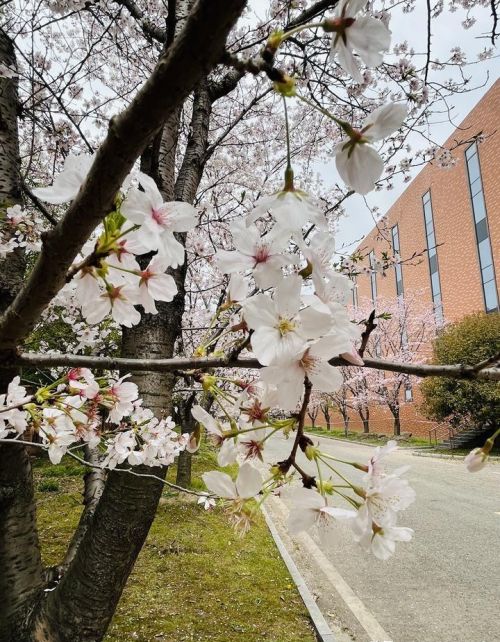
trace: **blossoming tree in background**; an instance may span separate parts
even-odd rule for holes
[[[183,451],[197,451],[203,428],[218,448],[218,465],[241,464],[235,480],[219,470],[204,474],[210,496],[200,498],[207,508],[219,497],[239,532],[246,532],[258,507],[272,494],[289,487],[291,532],[345,521],[362,548],[385,560],[413,531],[399,524],[399,515],[415,497],[401,470],[388,475],[383,463],[396,444],[378,449],[368,462],[350,462],[365,473],[363,488],[338,473],[338,461],[315,446],[303,431],[312,393],[333,392],[343,383],[339,365],[412,374],[498,379],[496,367],[431,366],[366,357],[370,333],[352,320],[347,306],[353,282],[336,266],[333,227],[343,199],[389,185],[392,176],[439,154],[434,146],[413,154],[406,141],[409,131],[425,132],[445,100],[469,86],[461,78],[444,86],[431,67],[452,71],[465,64],[456,51],[442,64],[432,60],[429,40],[424,62],[402,42],[391,44],[390,11],[358,0],[303,2],[273,1],[264,22],[253,19],[245,0],[178,0],[170,3],[115,0],[34,3],[18,0],[5,9],[0,40],[1,180],[2,221],[0,289],[0,550],[1,640],[102,640],[154,515],[165,481],[166,467]],[[26,450],[28,430],[55,464],[65,456],[79,459],[94,471],[85,482],[95,487],[63,561],[48,577],[41,565],[30,462]],[[266,444],[278,432],[290,437],[289,455],[280,463],[266,460]],[[342,183],[324,186],[314,163],[334,158]],[[186,382],[201,394],[183,398],[180,426],[175,426],[173,399]],[[24,369],[32,367],[50,372],[52,382],[37,386],[22,382]],[[300,451],[315,464],[317,474],[310,476],[300,466]],[[384,163],[397,157],[400,164],[384,175]],[[390,45],[400,61],[384,63]],[[439,5],[428,16],[429,24],[444,9]],[[485,3],[468,1],[467,12]]]

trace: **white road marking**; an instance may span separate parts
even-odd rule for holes
[[[359,622],[372,641],[381,640],[391,640],[389,634],[385,631],[376,618],[368,609],[347,583],[341,575],[311,537],[304,532],[292,538],[296,541],[311,555],[312,559],[316,561],[319,567],[332,586]],[[280,499],[272,498],[272,507],[275,508],[281,513],[283,517],[286,517],[286,510]]]

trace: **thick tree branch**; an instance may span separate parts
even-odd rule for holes
[[[228,368],[259,369],[263,367],[256,358],[246,357],[240,357],[236,359],[227,359],[222,357],[194,358],[147,359],[84,356],[86,355],[22,353],[0,364],[0,368],[7,368],[14,365],[21,366],[46,368],[59,366],[68,368],[75,367],[82,367],[127,371],[176,372],[190,370],[206,370],[214,368]],[[364,357],[364,367],[372,369],[400,372],[421,377],[441,376],[457,379],[474,379],[486,381],[500,381],[500,368],[486,368],[477,370],[476,366],[459,364],[443,365],[411,364]],[[330,360],[330,365],[361,368],[349,363],[340,358]]]
[[[167,40],[167,31],[153,24],[144,14],[133,0],[114,0],[116,4],[126,7],[131,15],[139,24],[146,38],[157,41],[163,45]]]
[[[22,290],[0,320],[0,350],[10,350],[29,333],[50,301],[64,284],[66,273],[75,257],[96,226],[112,208],[113,199],[137,158],[157,131],[202,77],[220,57],[228,32],[246,4],[246,0],[233,0],[229,6],[224,0],[199,0],[191,12],[185,27],[160,60],[153,73],[127,109],[111,121],[108,134],[96,155],[86,181],[62,220],[45,236],[42,251],[32,272]]]

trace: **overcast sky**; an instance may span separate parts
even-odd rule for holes
[[[461,24],[468,14],[462,9],[452,13],[446,10],[433,22],[432,59],[446,60],[449,56],[452,48],[458,46],[467,54],[468,61],[473,62],[477,61],[478,53],[491,45],[490,36],[492,23],[489,7],[474,9],[472,15],[478,20],[470,30],[464,30]],[[439,143],[443,143],[499,76],[499,62],[497,57],[487,61],[468,66],[463,69],[465,76],[470,77],[470,86],[479,87],[476,91],[454,96],[450,102],[453,108],[452,115],[452,123],[447,120],[432,126],[428,133],[432,139]],[[345,202],[347,215],[339,222],[336,245],[338,249],[344,244],[351,244],[345,251],[353,250],[357,244],[374,226],[373,216],[360,196],[354,195]],[[426,3],[422,0],[417,0],[415,10],[408,14],[403,13],[401,8],[391,9],[391,30],[393,34],[392,43],[405,41],[418,52],[424,50],[426,39],[421,37],[426,33]],[[389,191],[373,192],[365,198],[370,207],[378,206],[382,216],[409,184],[396,177],[394,181],[394,188]],[[341,182],[336,171],[334,160],[321,169],[326,185]],[[266,0],[251,0],[251,5],[258,17],[263,18],[270,3]],[[415,135],[408,139],[414,152],[430,145],[419,136]],[[438,72],[430,70],[428,78],[443,82],[453,76],[451,71]]]

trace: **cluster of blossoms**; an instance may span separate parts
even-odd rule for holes
[[[52,463],[58,464],[65,453],[86,444],[90,447],[105,451],[102,466],[111,469],[125,461],[132,466],[142,464],[150,466],[169,465],[187,443],[188,436],[178,434],[170,417],[158,421],[151,411],[142,407],[136,384],[128,381],[126,376],[116,379],[105,377],[95,378],[90,370],[84,368],[71,370],[48,386],[40,388],[32,395],[28,395],[25,387],[20,385],[20,377],[15,377],[8,387],[7,394],[0,395],[0,439],[10,441],[18,440],[27,430],[37,434]]]
[[[110,469],[123,465],[169,466],[183,447],[193,453],[200,446],[202,425],[218,451],[218,466],[241,465],[235,481],[225,472],[211,471],[202,476],[210,494],[199,499],[207,510],[215,504],[214,495],[222,499],[240,533],[247,530],[258,507],[270,494],[290,495],[290,531],[295,532],[347,520],[359,545],[382,560],[394,553],[396,541],[410,541],[413,530],[398,525],[399,513],[413,502],[416,494],[403,477],[404,469],[386,473],[382,460],[396,449],[395,441],[377,450],[368,463],[343,462],[320,450],[302,431],[311,393],[332,393],[342,386],[342,375],[332,362],[364,365],[354,346],[360,338],[360,325],[352,322],[347,309],[354,283],[332,267],[335,247],[325,216],[313,198],[295,186],[290,162],[286,170],[284,190],[259,200],[244,221],[233,222],[231,231],[234,249],[217,251],[214,262],[221,272],[230,276],[227,300],[217,309],[211,328],[224,316],[227,330],[201,342],[194,354],[203,357],[222,336],[231,355],[249,348],[262,367],[259,379],[249,380],[238,376],[196,375],[216,408],[212,414],[199,404],[191,412],[198,425],[192,434],[179,435],[171,418],[159,419],[141,405],[136,385],[123,378],[96,377],[87,369],[75,369],[29,397],[17,376],[0,399],[0,440],[16,441],[29,429],[37,433],[53,464],[84,443],[101,450],[103,467]],[[171,301],[178,291],[168,269],[183,265],[186,253],[178,237],[196,226],[197,210],[187,203],[165,202],[153,179],[139,171],[127,178],[96,238],[85,245],[69,273],[67,286],[59,293],[59,303],[74,301],[88,324],[96,325],[110,316],[118,324],[130,327],[140,322],[139,305],[147,313],[156,314],[156,301]],[[379,67],[391,42],[387,11],[376,15],[365,14],[366,0],[339,0],[334,15],[317,25],[303,25],[289,32],[272,34],[266,46],[273,52],[295,31],[318,26],[331,36],[331,58],[363,88],[372,82],[371,72],[360,66]],[[338,173],[348,186],[363,196],[377,187],[385,166],[376,145],[400,129],[408,111],[405,104],[387,103],[372,111],[358,128],[319,107],[341,129],[343,138],[334,151]],[[91,156],[68,154],[64,167],[51,186],[32,189],[38,199],[56,206],[73,201],[84,183],[93,161]],[[7,223],[13,229],[0,247],[0,256],[18,247],[36,249],[27,217],[18,206],[7,209]],[[425,85],[413,77],[415,72],[403,46],[395,51],[404,56],[395,70],[401,79],[409,78],[410,100],[421,105],[429,100]],[[277,432],[294,441],[290,457],[267,468],[266,445]],[[296,81],[286,76],[274,86],[286,99],[294,97],[318,108],[298,93]],[[466,462],[469,470],[481,469],[491,449],[488,445],[471,453]],[[94,343],[98,334],[79,323],[77,332],[82,349]],[[83,0],[64,3],[50,0],[49,5],[56,13],[83,8]],[[349,481],[339,463],[365,473],[361,483]],[[384,257],[384,262],[373,262],[369,269],[377,271],[401,259]],[[298,454],[315,466],[314,476],[304,470],[296,460]],[[200,240],[192,250],[201,257],[206,251]],[[438,161],[443,167],[452,163],[444,151]],[[139,255],[152,255],[147,265],[140,264]],[[461,65],[461,54],[457,49],[452,60]],[[399,170],[408,172],[411,161],[404,161]],[[348,508],[334,505],[334,499],[348,503]],[[0,73],[7,77],[13,71],[3,67]],[[301,489],[294,483],[297,473],[302,481]]]
[[[314,478],[300,472],[305,489],[292,488],[291,530],[308,527],[311,516],[350,519],[356,541],[383,560],[394,551],[395,541],[411,539],[411,530],[396,526],[396,513],[410,504],[415,495],[399,472],[387,475],[379,462],[395,445],[379,452],[367,465],[354,465],[368,474],[364,489],[346,481],[343,475],[339,483],[344,489],[347,482],[354,494],[348,501],[357,511],[329,505],[330,495],[346,496],[333,481],[323,481],[320,466],[331,467],[330,456],[315,448],[303,432],[303,417],[311,392],[333,392],[342,385],[341,372],[330,361],[337,358],[359,365],[364,363],[353,347],[361,333],[360,326],[351,321],[347,308],[353,284],[350,279],[333,268],[334,240],[328,231],[326,218],[311,197],[294,186],[292,169],[287,168],[283,190],[258,202],[243,222],[234,223],[231,229],[235,250],[218,250],[213,262],[230,277],[227,299],[216,312],[214,319],[229,313],[224,323],[236,337],[230,349],[248,347],[262,366],[258,381],[205,373],[199,377],[205,393],[214,399],[216,410],[212,415],[199,405],[191,411],[198,425],[187,447],[191,451],[198,449],[203,425],[218,451],[218,464],[223,467],[235,463],[241,464],[236,482],[225,473],[214,471],[203,475],[209,492],[222,498],[236,527],[243,532],[249,527],[254,511],[270,494],[278,492],[293,480],[294,457],[271,466],[267,479],[256,464],[265,461],[266,446],[273,435],[280,432],[294,440],[299,450],[318,466],[318,474]],[[211,342],[210,336],[195,352],[202,357]],[[292,413],[283,419],[273,409]],[[315,234],[308,234],[311,224],[315,227]],[[250,500],[257,496],[257,504]]]
[[[0,258],[2,258],[17,248],[23,248],[29,251],[39,251],[41,247],[40,238],[41,221],[39,217],[34,217],[22,209],[20,205],[15,205],[6,209],[6,215],[2,223],[0,230]]]
[[[197,210],[190,205],[182,202],[164,202],[155,182],[148,176],[138,171],[137,176],[128,176],[122,191],[115,200],[115,209],[105,218],[102,231],[97,240],[87,243],[71,271],[72,278],[59,296],[66,296],[77,302],[86,321],[91,324],[97,324],[110,314],[116,323],[129,327],[139,323],[141,316],[135,306],[141,305],[146,313],[157,313],[155,301],[171,301],[178,291],[173,277],[166,273],[168,268],[175,268],[184,262],[184,247],[174,235],[185,232],[195,227],[197,220]],[[62,172],[56,176],[52,186],[33,189],[33,193],[41,200],[56,205],[68,202],[74,199],[85,180],[93,159],[85,155],[75,156],[70,154],[66,159]],[[156,252],[147,266],[141,267],[135,256]]]

